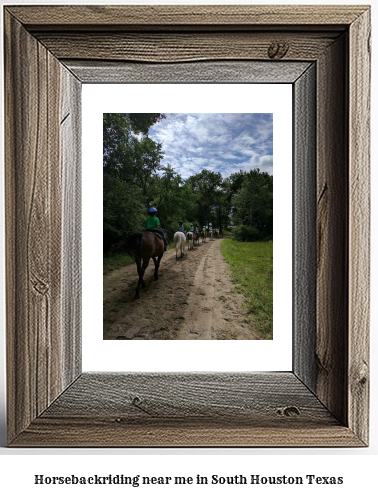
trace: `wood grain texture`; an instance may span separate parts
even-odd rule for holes
[[[350,28],[350,50],[351,70],[354,77],[350,83],[349,103],[350,143],[349,156],[350,162],[349,249],[349,362],[348,366],[349,382],[349,427],[365,441],[368,442],[369,384],[369,354],[370,280],[370,248],[369,244],[370,226],[370,34],[370,11],[366,11]]]
[[[202,419],[240,421],[269,426],[291,421],[305,425],[325,423],[336,425],[337,421],[319,401],[293,373],[262,373],[158,373],[146,374],[134,373],[123,374],[105,373],[85,373],[60,396],[44,413],[44,417],[88,417],[95,415],[102,417],[113,417],[132,421],[156,419],[172,419],[192,421]]]
[[[208,60],[282,60],[314,61],[319,58],[326,48],[336,40],[338,32],[313,33],[303,32],[295,33],[265,32],[188,33],[152,33],[134,32],[120,33],[108,30],[104,33],[68,32],[36,32],[35,37],[59,59],[68,59],[72,58],[85,60],[124,61],[169,63],[178,62]]]
[[[296,376],[290,373],[243,374],[239,373],[198,374],[103,374],[88,373],[83,375],[55,402],[14,442],[14,446],[31,446],[37,440],[41,446],[66,446],[67,442],[82,446],[101,446],[104,441],[110,446],[179,446],[183,447],[204,446],[290,446],[296,443],[299,435],[304,446],[333,446],[337,441],[340,446],[360,446],[361,442],[349,431],[340,424]]]
[[[61,282],[62,304],[62,345],[61,350],[64,367],[62,371],[62,386],[65,387],[81,374],[82,345],[81,340],[82,303],[81,263],[82,259],[81,250],[82,229],[81,218],[81,113],[81,82],[61,65],[61,83],[60,140],[61,156],[60,160],[62,183],[61,189],[62,203],[62,278]]]
[[[312,391],[316,391],[317,370],[315,353],[316,331],[316,186],[316,65],[312,64],[293,85],[294,134],[293,198],[293,271],[294,337],[293,344],[294,348],[293,365],[294,372]]]
[[[229,61],[164,64],[117,63],[92,61],[62,60],[63,64],[83,83],[178,83],[270,83],[274,82],[287,83],[292,83],[306,71],[310,63],[302,62],[289,62]]]
[[[6,190],[8,205],[6,236],[8,256],[13,254],[15,262],[7,277],[8,296],[7,313],[7,343],[11,345],[7,361],[10,370],[14,370],[14,376],[9,378],[8,390],[9,412],[9,434],[14,437],[61,392],[59,371],[55,371],[54,358],[60,349],[59,338],[55,334],[59,331],[60,303],[56,293],[59,289],[60,275],[60,236],[53,225],[60,227],[60,213],[51,208],[60,205],[60,173],[51,168],[58,160],[59,148],[56,120],[50,120],[47,111],[47,100],[51,106],[51,116],[55,114],[58,104],[59,80],[56,75],[60,65],[53,61],[45,49],[16,21],[6,16],[6,106],[5,113],[10,122],[7,129],[6,146],[7,171]],[[23,45],[23,53],[17,53],[17,45]]]
[[[42,27],[53,29],[61,28],[78,30],[77,27],[91,29],[107,26],[122,29],[133,27],[135,29],[149,29],[153,26],[167,29],[210,26],[217,26],[223,29],[234,26],[244,26],[259,28],[273,25],[286,27],[323,25],[340,27],[349,25],[366,10],[367,6],[314,6],[292,5],[288,6],[270,5],[243,5],[203,6],[199,5],[181,6],[170,5],[160,6],[48,6],[14,6],[6,8],[30,30]]]
[[[348,186],[349,179],[348,166],[348,116],[346,106],[348,89],[346,77],[347,65],[347,35],[340,37],[324,54],[317,64],[317,90],[317,237],[317,329],[315,351],[317,365],[316,394],[337,418],[346,425],[347,421],[347,397],[348,301]]]
[[[61,289],[62,257],[62,182],[60,162],[61,64],[15,20],[11,16],[5,15],[5,76],[6,80],[5,109],[7,128],[5,142],[7,216],[6,220],[7,296],[8,434],[11,441],[20,432],[55,399],[72,379],[62,376],[66,367],[62,359],[62,298]]]
[[[270,428],[233,423],[205,422],[197,424],[178,421],[174,422],[170,421],[164,424],[152,422],[125,426],[113,419],[95,417],[88,419],[75,419],[57,418],[47,419],[39,418],[32,422],[28,429],[17,437],[11,446],[18,447],[70,447],[183,447],[187,448],[200,447],[293,447],[297,446],[308,447],[360,447],[364,445],[349,428],[341,426],[322,425],[311,427],[288,427]]]

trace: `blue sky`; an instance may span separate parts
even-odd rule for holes
[[[185,179],[203,169],[219,172],[225,177],[240,170],[247,171],[256,168],[273,175],[273,114],[269,113],[243,114],[223,113],[225,114],[169,113],[166,118],[149,128],[149,135],[153,140],[163,144],[164,157],[163,162],[164,166],[168,163]]]

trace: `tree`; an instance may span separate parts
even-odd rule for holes
[[[187,181],[193,192],[197,194],[198,199],[198,203],[196,212],[196,216],[201,226],[204,225],[208,226],[210,223],[219,225],[222,227],[223,218],[224,192],[224,185],[221,173],[203,169],[200,173],[192,176]]]
[[[138,175],[140,170],[147,172],[156,171],[160,163],[161,155],[161,145],[151,140],[145,132],[147,124],[150,126],[165,116],[161,114],[136,114],[114,113],[105,113],[103,119],[103,157],[104,175],[110,175],[119,177],[126,180],[134,180]],[[143,185],[142,179],[146,176],[142,174],[139,179]]]
[[[129,113],[128,116],[132,125],[134,132],[138,133],[139,132],[144,133],[142,134],[147,135],[149,130],[150,126],[160,121],[164,118],[166,118],[166,115],[159,113]]]
[[[131,122],[127,114],[105,113],[103,119],[103,163],[104,175],[110,175],[114,177],[122,178],[126,180],[132,178],[134,171],[134,165],[132,152],[136,142],[132,132]]]
[[[115,244],[119,242],[122,237],[139,231],[144,228],[145,216],[146,211],[140,188],[132,184],[127,183],[123,180],[112,176],[104,176],[103,204],[103,246],[105,252],[109,252]]]
[[[160,162],[162,158],[161,144],[155,142],[148,137],[148,128],[157,121],[165,117],[161,114],[143,114],[105,113],[103,117],[103,167],[104,171],[103,194],[103,201],[104,215],[103,220],[104,242],[104,250],[108,251],[125,236],[143,228],[148,206],[148,189],[152,178],[161,167]]]
[[[233,213],[233,220],[235,224],[245,225],[254,228],[257,232],[258,238],[262,238],[273,237],[273,177],[265,172],[260,172],[258,168],[245,174],[243,182],[238,192],[232,197]]]
[[[148,135],[149,126],[163,119],[166,115],[155,113],[106,113],[104,117],[104,137],[103,154],[104,176],[104,249],[108,251],[125,236],[144,228],[147,209],[152,205],[157,207],[161,223],[171,236],[177,229],[178,220],[182,219],[187,223],[218,227],[222,230],[224,226],[228,226],[232,218],[233,223],[249,227],[255,238],[273,237],[273,179],[269,174],[255,170],[247,172],[239,171],[224,179],[221,173],[205,169],[184,181],[172,165],[162,166],[161,162],[163,158],[162,145],[152,140]]]
[[[166,167],[162,167],[159,175],[154,176],[149,195],[150,197],[150,203],[158,208],[159,218],[170,236],[171,238],[177,229],[179,219],[187,220],[191,219],[193,211],[196,207],[197,197],[190,188],[188,184],[184,182],[181,176],[175,172],[172,166],[169,163]]]
[[[152,177],[161,167],[160,162],[163,157],[161,150],[161,144],[155,142],[147,136],[143,136],[143,138],[134,145],[133,157],[135,172],[135,182],[141,189],[144,196],[147,197],[148,186],[151,181]]]

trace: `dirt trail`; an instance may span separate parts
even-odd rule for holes
[[[137,279],[136,265],[132,265],[117,270],[104,277],[104,339],[120,339],[139,340],[160,339],[183,340],[226,340],[259,339],[258,335],[252,331],[245,321],[246,316],[241,307],[242,297],[231,291],[233,286],[230,280],[228,267],[220,252],[221,239],[207,240],[188,252],[187,248],[184,257],[176,260],[175,250],[170,250],[164,255],[160,265],[158,282],[153,280],[154,265],[151,260],[145,274],[146,288],[140,290],[140,300],[133,300]]]

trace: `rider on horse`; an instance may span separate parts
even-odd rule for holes
[[[187,234],[183,225],[183,220],[181,220],[180,219],[179,224],[177,231],[180,231],[184,233],[187,240]]]
[[[146,221],[146,226],[147,230],[150,230],[160,234],[164,240],[165,248],[164,250],[166,251],[168,242],[167,239],[166,235],[160,226],[160,222],[157,216],[156,217],[157,211],[158,210],[154,207],[150,207],[148,211],[149,216],[148,217]]]

